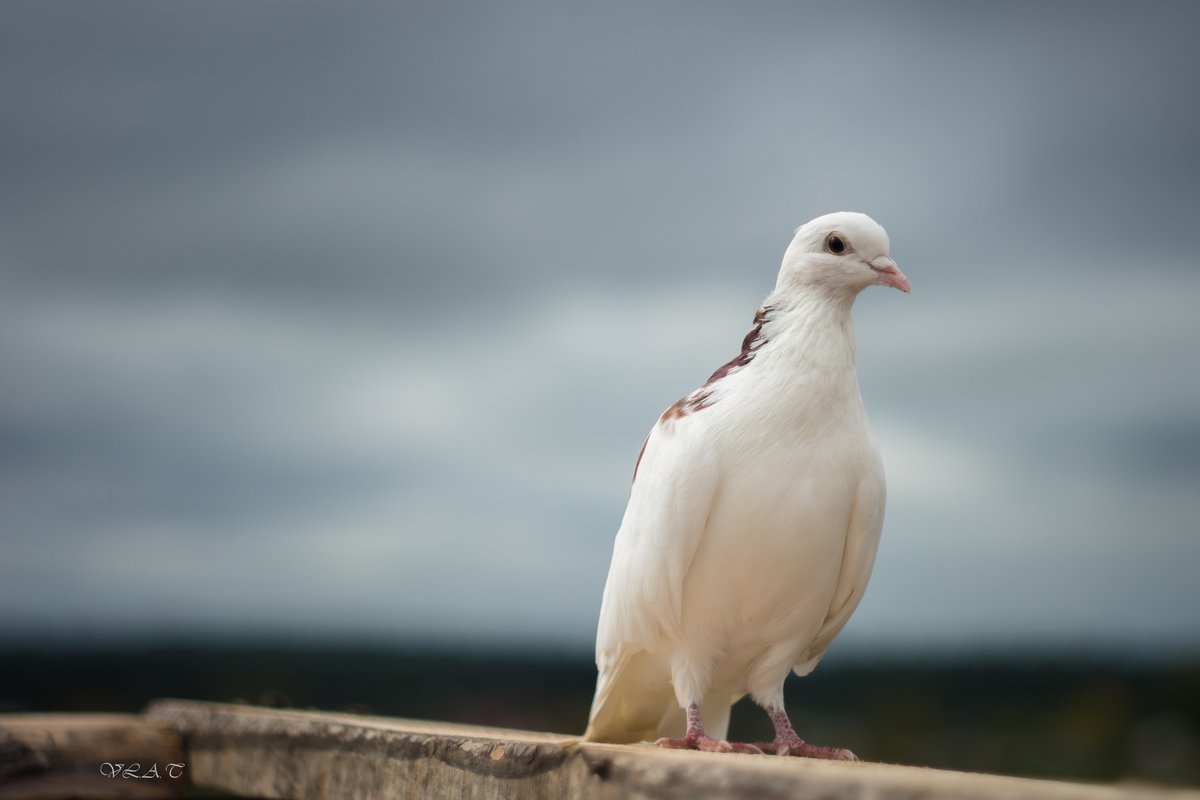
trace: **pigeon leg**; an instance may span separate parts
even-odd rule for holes
[[[765,753],[783,756],[797,756],[846,761],[858,761],[857,755],[846,749],[811,745],[803,741],[796,733],[785,710],[782,705],[778,707],[764,706],[775,728],[775,739],[771,742],[759,742],[754,745]]]
[[[753,745],[741,743],[731,743],[708,736],[704,730],[699,705],[693,702],[686,708],[687,728],[684,738],[660,738],[654,743],[658,746],[669,749],[687,749],[711,752],[735,752],[755,754],[762,754],[762,750]]]

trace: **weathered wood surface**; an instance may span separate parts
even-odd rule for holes
[[[804,798],[894,800],[964,800],[1116,800],[1120,798],[1200,800],[1200,793],[1131,786],[1095,786],[878,764],[829,762],[761,756],[666,751],[647,745],[613,745],[582,743],[570,736],[386,718],[165,700],[151,704],[146,716],[178,727],[188,741],[188,769],[194,783],[244,795],[291,800],[448,797],[484,800],[504,798],[545,798],[554,800],[636,798],[671,800],[687,798]]]
[[[65,798],[104,800],[111,798],[181,798],[187,787],[182,737],[169,723],[136,715],[100,714],[12,714],[0,716],[0,800],[58,800]]]

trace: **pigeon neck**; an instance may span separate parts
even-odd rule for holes
[[[855,342],[851,312],[855,294],[847,293],[832,295],[819,291],[774,293],[764,303],[771,309],[768,326],[764,331],[768,339],[777,346],[777,351],[786,351],[799,360],[806,362],[828,362],[830,367],[847,366],[853,371],[855,360]]]

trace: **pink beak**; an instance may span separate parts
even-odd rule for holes
[[[867,264],[878,273],[878,283],[898,289],[906,293],[911,293],[909,281],[899,268],[895,261],[887,256],[879,256]]]

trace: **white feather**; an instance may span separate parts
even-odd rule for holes
[[[782,685],[790,669],[804,675],[814,667],[860,601],[873,564],[881,530],[885,498],[883,468],[857,386],[850,308],[857,291],[877,278],[869,272],[834,273],[812,252],[815,223],[847,229],[867,258],[876,250],[886,256],[886,233],[863,215],[832,215],[801,227],[790,248],[756,340],[747,339],[750,357],[727,368],[723,374],[664,414],[647,439],[614,549],[601,610],[596,649],[599,676],[586,739],[625,742],[681,733],[684,706],[699,702],[710,735],[724,739],[731,704],[748,692],[761,704],[782,703]]]

